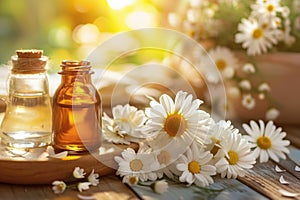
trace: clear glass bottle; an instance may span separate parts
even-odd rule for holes
[[[52,116],[51,101],[49,93],[48,79],[46,71],[47,61],[47,57],[42,55],[44,53],[40,50],[18,50],[16,55],[11,57],[12,64],[11,72],[9,76],[9,93],[5,115],[0,128],[1,142],[9,147],[18,148],[32,148],[45,146],[51,143],[52,127]]]
[[[92,151],[100,146],[100,141],[102,130],[102,104],[100,96],[97,90],[94,86],[91,80],[91,74],[93,73],[91,69],[90,62],[86,61],[63,61],[61,65],[62,69],[59,73],[61,76],[61,84],[57,89],[53,97],[53,145],[56,150],[66,150],[73,154],[82,153],[89,151]]]

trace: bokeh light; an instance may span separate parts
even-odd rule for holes
[[[115,10],[119,10],[125,8],[127,6],[131,5],[135,3],[135,0],[107,0],[107,2],[110,8],[114,9]]]
[[[5,64],[15,52],[16,49],[36,48],[44,50],[44,54],[50,57],[55,64],[60,63],[62,56],[56,56],[60,54],[70,59],[79,59],[83,58],[93,49],[106,39],[112,35],[119,32],[148,27],[159,27],[168,19],[162,15],[166,13],[160,9],[170,8],[172,5],[159,0],[78,0],[64,1],[57,0],[47,1],[40,1],[33,3],[29,0],[25,0],[17,7],[9,0],[1,0],[0,5],[0,43],[0,64]]]
[[[86,24],[84,25],[80,25],[76,26],[73,32],[73,37],[74,41],[78,43],[79,44],[97,44],[99,40],[99,36],[100,34],[99,30],[97,26],[93,24]]]

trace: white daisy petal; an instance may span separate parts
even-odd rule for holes
[[[275,167],[275,171],[279,173],[283,172],[287,171],[278,167],[280,166],[278,166],[277,164]]]
[[[300,196],[300,193],[294,193],[281,189],[279,189],[280,194],[283,196],[288,197],[292,197],[290,198]]]
[[[300,167],[296,165],[295,167],[295,171],[298,172],[300,171]]]
[[[279,182],[282,184],[288,185],[290,183],[284,179],[283,175],[281,175],[279,179]]]

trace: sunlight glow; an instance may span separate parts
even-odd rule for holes
[[[75,28],[73,32],[73,37],[74,41],[80,44],[85,44],[98,43],[100,33],[98,28],[96,25],[92,24],[87,24],[83,25],[79,25],[76,27]]]
[[[152,13],[145,11],[135,11],[129,14],[128,15],[125,20],[126,20],[125,22],[128,27],[132,29],[136,29],[150,27],[155,27],[156,25],[156,17],[154,13]]]
[[[135,0],[107,0],[107,2],[110,8],[114,9],[115,10],[119,10],[124,8],[135,3]]]

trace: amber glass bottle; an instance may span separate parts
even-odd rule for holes
[[[92,83],[91,78],[92,71],[91,70],[90,62],[86,61],[63,61],[61,65],[62,69],[59,73],[62,77],[60,86],[57,89],[53,97],[53,145],[56,150],[66,150],[72,153],[82,153],[93,150],[100,146],[100,140],[102,127],[101,122],[102,111],[100,95]]]

